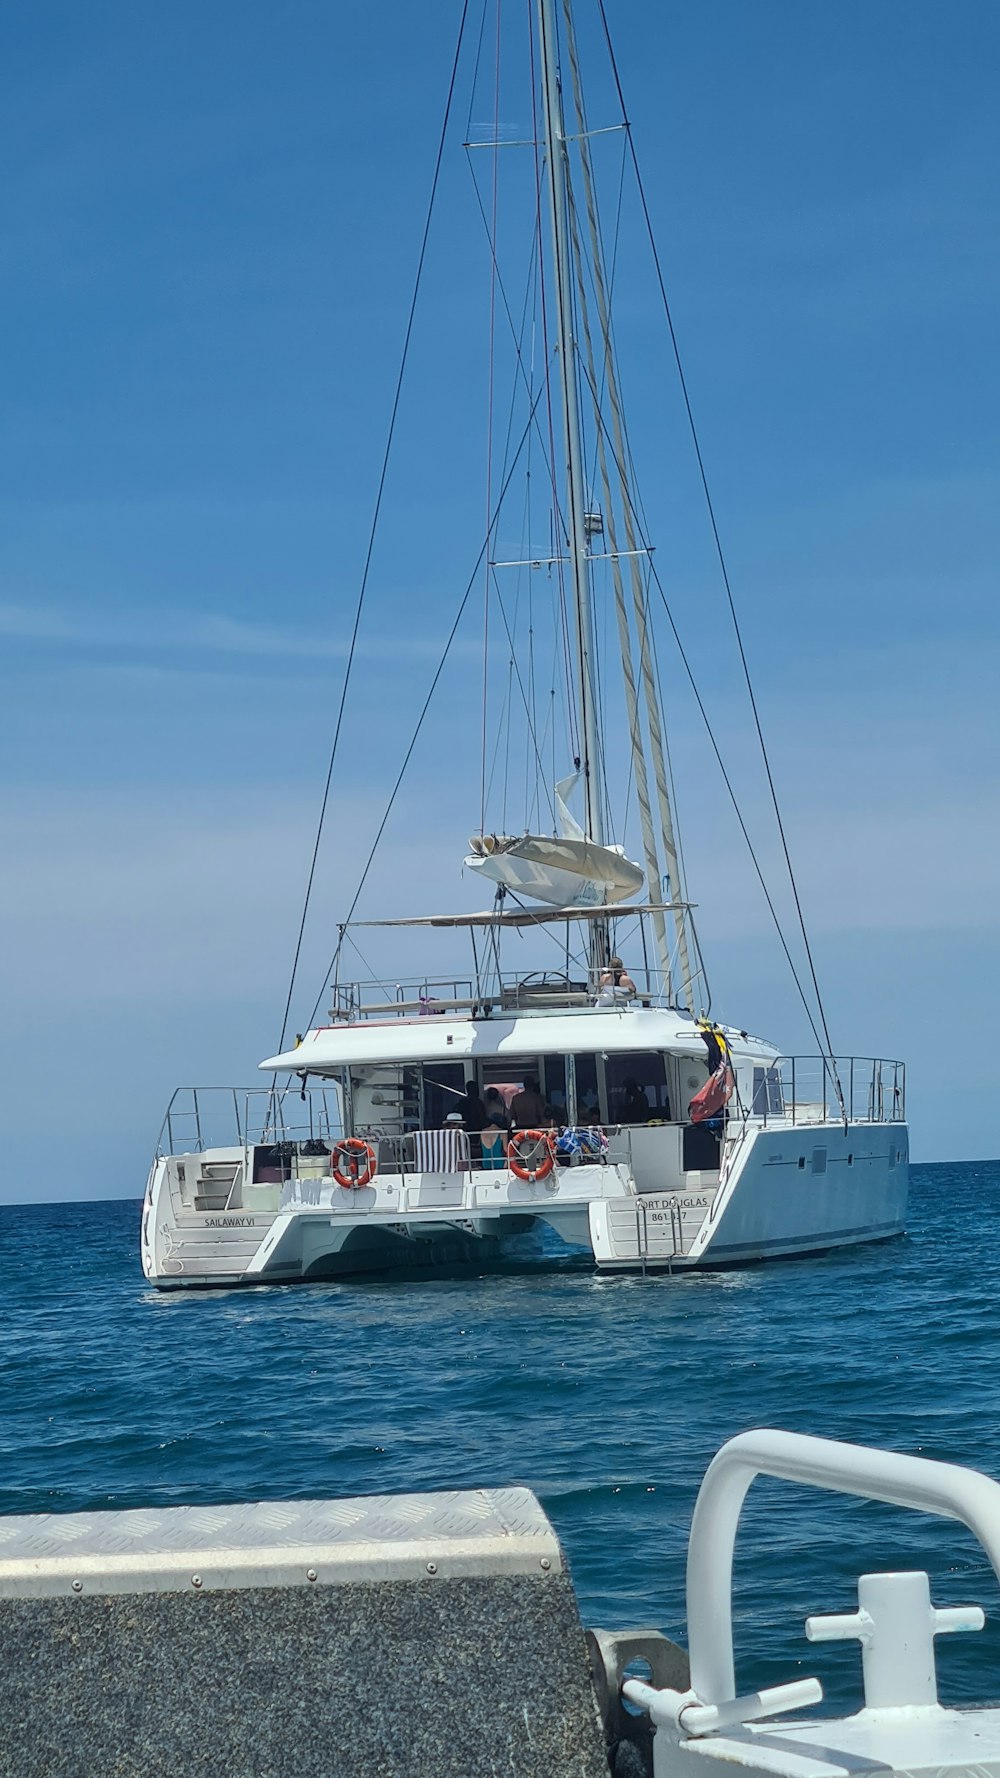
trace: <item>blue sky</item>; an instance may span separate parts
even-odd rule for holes
[[[41,0],[0,20],[0,311],[5,367],[0,463],[0,694],[3,712],[3,1066],[11,1136],[0,1198],[139,1193],[165,1099],[177,1082],[248,1080],[275,1040],[458,20],[458,6],[176,5],[155,12],[107,0],[87,8]],[[907,1058],[916,1157],[958,1158],[995,1152],[971,1034],[988,1032],[1000,980],[1000,749],[997,737],[998,143],[993,86],[1000,22],[991,4],[642,4],[608,1],[616,49],[838,1048]],[[488,266],[463,150],[471,69],[466,58],[445,166],[306,963],[306,1012],[349,889],[349,845],[372,829],[483,534]],[[658,563],[768,859],[775,855],[654,284],[627,202],[617,311],[624,384]],[[689,869],[720,1012],[798,1048],[809,1044],[688,696],[663,652]],[[476,902],[456,870],[478,815],[478,627],[463,630],[365,904],[371,914]],[[581,46],[599,64],[594,7],[579,0]],[[591,123],[613,116],[605,73],[590,84]]]

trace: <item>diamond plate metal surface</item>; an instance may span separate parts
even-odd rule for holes
[[[325,1500],[0,1517],[0,1598],[92,1593],[274,1585],[302,1585],[516,1573],[544,1576],[563,1570],[558,1540],[535,1496],[524,1488]]]

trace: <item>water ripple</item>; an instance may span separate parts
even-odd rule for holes
[[[692,1503],[703,1469],[724,1439],[749,1426],[771,1424],[967,1462],[1000,1477],[997,1218],[1000,1214],[1000,1163],[914,1169],[911,1238],[812,1261],[685,1278],[598,1277],[581,1265],[525,1266],[481,1276],[164,1296],[147,1288],[137,1270],[137,1205],[127,1202],[0,1209],[1,1512],[15,1512],[526,1483],[541,1495],[567,1549],[587,1623],[655,1623],[682,1634],[684,1556]],[[860,1570],[927,1566],[939,1603],[982,1602],[990,1618],[986,1633],[939,1643],[942,1696],[955,1703],[993,1694],[1000,1647],[1000,1592],[975,1543],[959,1526],[761,1482],[748,1499],[737,1553],[735,1615],[741,1681],[753,1686],[818,1671],[833,1702],[858,1702],[859,1658],[855,1646],[805,1644],[801,1621],[811,1611],[849,1609]]]

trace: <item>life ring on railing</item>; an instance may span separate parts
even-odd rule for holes
[[[550,1130],[528,1129],[512,1134],[507,1146],[507,1157],[511,1172],[524,1181],[533,1182],[546,1178],[555,1167],[556,1141],[554,1133]],[[536,1152],[540,1144],[543,1149],[543,1157],[538,1165],[525,1164],[521,1144],[530,1144],[532,1151]]]
[[[362,1138],[352,1137],[342,1139],[334,1145],[331,1154],[332,1178],[344,1190],[358,1190],[370,1184],[377,1170],[377,1155],[373,1146]]]

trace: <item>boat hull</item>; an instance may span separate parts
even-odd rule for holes
[[[908,1135],[904,1124],[872,1124],[764,1127],[734,1146],[716,1191],[688,1194],[643,1193],[634,1208],[608,1203],[591,1210],[592,1245],[598,1264],[609,1270],[691,1270],[739,1266],[773,1259],[815,1256],[839,1248],[893,1239],[905,1233],[909,1187]],[[689,1236],[693,1218],[698,1220],[697,1230]]]
[[[643,1190],[625,1160],[556,1170],[546,1181],[523,1181],[504,1171],[379,1178],[361,1192],[344,1192],[330,1180],[309,1181],[307,1196],[290,1186],[266,1199],[205,1213],[178,1203],[177,1176],[192,1164],[237,1172],[242,1163],[210,1157],[160,1157],[150,1175],[143,1212],[142,1261],[146,1278],[159,1288],[260,1284],[486,1266],[503,1260],[531,1228],[548,1227],[569,1246],[581,1248],[602,1271],[676,1272],[719,1268],[812,1255],[904,1234],[908,1196],[907,1128],[897,1122],[746,1127],[726,1143],[719,1173],[692,1174],[666,1191],[649,1171],[646,1152]]]

